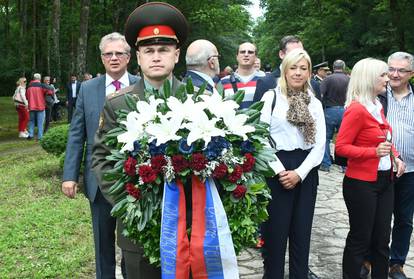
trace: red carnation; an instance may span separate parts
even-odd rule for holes
[[[240,185],[237,185],[235,189],[232,193],[233,197],[237,199],[240,199],[244,197],[246,193],[247,189],[244,185],[238,184]]]
[[[137,160],[133,157],[130,156],[125,162],[124,165],[124,170],[127,175],[132,177],[136,175],[136,168]]]
[[[190,163],[191,168],[196,171],[200,171],[203,170],[208,162],[205,156],[201,153],[194,153],[192,156]]]
[[[157,177],[157,175],[156,171],[149,166],[147,165],[143,165],[139,167],[138,172],[139,175],[144,183],[151,183],[155,181]]]
[[[188,167],[188,161],[181,155],[173,155],[171,159],[172,160],[172,164],[176,173],[178,173],[182,171],[186,168]]]
[[[125,186],[125,188],[128,194],[132,196],[137,199],[140,199],[141,197],[141,193],[139,189],[135,187],[136,186],[132,183],[127,183]]]
[[[228,168],[226,164],[222,163],[220,163],[214,170],[212,176],[217,179],[221,179],[225,177],[226,176],[228,172]]]
[[[236,165],[232,173],[229,174],[228,179],[231,183],[235,183],[241,178],[243,171],[242,166],[238,165]]]
[[[245,156],[245,160],[243,166],[243,172],[248,172],[252,171],[255,163],[255,159],[253,155],[250,153],[246,153]]]
[[[151,166],[152,168],[157,174],[161,172],[163,167],[168,163],[163,155],[157,155],[151,158]]]

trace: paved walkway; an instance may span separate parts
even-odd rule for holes
[[[343,175],[337,166],[333,166],[330,173],[320,172],[320,178],[312,234],[310,260],[310,268],[322,279],[341,279],[341,265],[343,249],[348,229],[348,215],[342,195],[342,183]],[[262,260],[259,251],[254,249],[248,249],[240,254],[238,258],[240,275],[240,279],[261,279],[263,274]],[[407,263],[404,268],[407,276],[414,278],[414,235],[412,236],[410,252],[408,256]],[[122,278],[120,275],[116,278]]]

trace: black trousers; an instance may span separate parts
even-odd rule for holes
[[[301,279],[307,278],[309,253],[312,224],[317,192],[317,186],[319,182],[317,168],[313,168],[304,180],[297,185],[294,189],[286,190],[279,182],[278,177],[271,178],[267,182],[271,190],[272,199],[269,204],[268,209],[269,217],[268,221],[263,224],[262,229],[264,240],[264,246],[262,251],[264,262],[264,278],[269,279],[280,279],[284,278],[285,255],[287,246],[287,242],[289,239],[289,278]],[[303,162],[308,154],[308,152],[303,150],[295,150],[293,151],[280,151],[276,154],[287,170],[294,170]]]
[[[110,215],[110,213],[112,206],[104,197],[98,188],[94,202],[90,202],[92,217],[93,232],[95,248],[96,278],[99,279],[111,279],[115,278],[115,270],[116,266],[115,257],[115,241],[116,219]]]
[[[384,279],[388,278],[388,267],[389,249],[388,245],[390,237],[391,225],[391,218],[393,210],[394,192],[390,171],[378,171],[378,178],[376,182],[369,182],[350,178],[345,176],[343,182],[343,195],[348,210],[350,229],[346,241],[343,257],[343,279],[350,279],[359,278],[362,263],[369,252],[372,266],[371,279],[383,278]]]
[[[125,260],[126,273],[128,279],[161,279],[161,269],[149,264],[148,260],[144,257],[143,253],[142,248],[139,248],[139,251],[122,250],[123,255]]]

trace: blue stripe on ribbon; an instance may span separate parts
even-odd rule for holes
[[[223,278],[223,270],[220,252],[220,245],[218,235],[218,231],[214,206],[214,202],[211,190],[211,186],[207,179],[205,182],[206,190],[206,205],[205,212],[206,224],[205,228],[206,228],[204,243],[204,255],[207,273],[209,279]]]
[[[176,271],[177,239],[178,223],[179,207],[178,209],[179,201],[179,190],[177,184],[174,182],[169,183],[167,181],[164,186],[164,195],[163,202],[162,219],[161,230],[160,247],[161,263],[162,279],[176,279]]]

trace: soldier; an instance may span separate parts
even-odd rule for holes
[[[171,74],[179,58],[180,48],[186,39],[188,31],[188,24],[181,12],[174,7],[166,3],[154,2],[141,5],[132,12],[128,18],[125,27],[125,37],[130,46],[136,50],[138,63],[142,71],[142,79],[134,85],[123,89],[119,94],[108,97],[101,115],[100,126],[95,137],[95,143],[93,149],[92,165],[104,196],[113,204],[115,200],[107,193],[113,182],[103,181],[103,174],[108,170],[113,168],[113,162],[107,161],[105,157],[111,152],[104,142],[105,134],[117,126],[115,111],[121,109],[128,109],[123,95],[130,94],[143,98],[144,89],[153,89],[162,90],[163,83],[167,78],[171,83],[173,93],[181,83]],[[118,245],[122,249],[126,264],[127,277],[144,279],[161,278],[160,269],[151,266],[146,258],[144,258],[142,248],[122,235],[123,225],[121,220],[117,218],[118,228]]]

